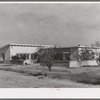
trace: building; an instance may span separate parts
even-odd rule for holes
[[[34,53],[36,52],[41,48],[45,48],[54,47],[51,45],[41,45],[27,44],[19,44],[12,43],[8,44],[0,48],[0,60],[1,62],[10,63],[10,61],[15,60],[19,58],[21,60],[22,59],[23,60],[27,60],[31,61],[34,60]]]
[[[100,55],[100,47],[87,46],[83,46],[77,45],[79,46],[68,47],[52,48],[48,49],[46,48],[40,49],[40,53],[41,57],[40,56],[41,64],[48,58],[45,57],[47,57],[46,55],[50,54],[50,52],[53,58],[53,62],[55,66],[56,66],[60,65],[59,66],[74,67],[80,67],[79,60],[82,60],[78,57],[82,57],[83,55],[83,60],[81,61],[81,65],[84,66],[91,66],[98,65],[96,61],[96,57],[97,59]]]

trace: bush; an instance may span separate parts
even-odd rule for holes
[[[94,85],[99,84],[100,84],[100,76],[98,75],[93,75],[93,73],[89,72],[91,73],[89,73],[83,72],[85,73],[81,73],[74,75],[73,73],[70,77],[70,80],[75,81],[80,83],[89,84],[96,84]]]

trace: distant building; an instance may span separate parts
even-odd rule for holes
[[[78,60],[79,55],[81,55],[84,50],[88,50],[89,53],[93,53],[93,57],[92,54],[84,61],[88,61],[86,63],[83,61],[84,62],[83,66],[88,66],[86,65],[90,66],[88,65],[92,66],[90,65],[97,65],[96,60],[96,58],[100,56],[100,47],[85,46],[77,45],[79,46],[67,47],[53,48],[50,49],[46,48],[40,49],[40,55],[43,55],[40,57],[41,63],[42,65],[42,62],[46,60],[47,59],[46,56],[48,54],[51,52],[53,52],[53,62],[55,66],[57,65],[58,67],[58,65],[62,66],[71,67],[78,67],[79,65],[78,66],[78,62],[79,58]]]
[[[14,58],[16,60],[18,58],[23,59],[24,57],[24,60],[30,60],[30,61],[34,60],[34,55],[33,54],[39,50],[41,48],[49,48],[54,46],[52,45],[41,45],[27,44],[19,44],[11,43],[9,44],[8,44],[0,48],[0,60],[6,63],[10,63],[10,60],[11,62]]]

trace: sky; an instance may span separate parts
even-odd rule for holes
[[[0,46],[7,45],[5,44],[12,43],[16,43],[35,44],[42,44],[62,46],[66,47],[69,46],[85,45],[90,45],[95,42],[100,40],[100,4],[55,4],[51,3],[45,4],[40,4],[32,3],[30,4],[26,3],[20,4],[22,3],[16,4],[17,3],[13,4],[0,4]]]

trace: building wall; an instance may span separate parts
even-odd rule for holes
[[[3,61],[6,63],[10,63],[10,60],[12,60],[12,55],[13,57],[17,54],[21,54],[18,56],[23,56],[21,55],[26,54],[27,59],[33,61],[31,59],[35,56],[33,55],[32,54],[38,51],[41,47],[45,48],[52,47],[51,45],[39,45],[25,44],[14,44],[10,43],[12,44],[8,44],[0,48],[0,62],[4,62]]]
[[[30,47],[18,46],[10,46],[10,57],[11,57],[17,54],[23,54],[24,53],[31,54],[37,51],[39,47]]]
[[[54,56],[54,60],[69,60],[70,57],[70,48],[52,48],[51,49],[49,48],[49,49],[42,49],[40,51],[41,58],[39,59],[44,60],[45,59],[45,61],[48,54],[50,54],[52,52],[53,56]],[[57,59],[58,57],[57,56],[60,56],[61,59]],[[60,55],[58,54],[61,53]],[[56,57],[55,56],[56,56]],[[57,58],[56,58],[57,57]]]
[[[10,46],[6,47],[2,49],[0,49],[0,58],[1,57],[3,56],[1,54],[4,53],[5,55],[5,59],[6,61],[10,60],[10,47],[8,47]]]
[[[73,61],[77,61],[78,53],[78,48],[76,47],[72,48],[70,48],[70,60]]]

